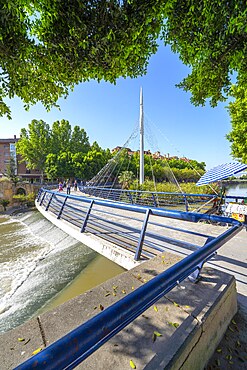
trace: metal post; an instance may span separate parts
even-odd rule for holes
[[[188,212],[188,203],[186,195],[182,195],[184,196],[185,208],[186,212]]]
[[[140,94],[140,116],[139,120],[140,126],[140,180],[139,178],[140,185],[144,183],[144,135],[143,116],[143,96],[142,89],[141,87]]]
[[[40,206],[41,206],[44,200],[46,193],[46,191],[44,191],[44,194],[40,202]]]
[[[157,209],[157,204],[156,199],[154,193],[152,193],[153,203],[155,208],[156,207]]]
[[[142,250],[143,243],[147,226],[150,212],[151,212],[151,209],[147,209],[143,223],[141,232],[139,238],[138,244],[135,255],[134,259],[137,261],[138,260],[139,260]]]
[[[57,217],[57,219],[60,219],[64,208],[66,202],[68,198],[68,197],[67,195],[63,203],[59,213]]]
[[[47,207],[46,207],[45,211],[48,211],[50,205],[54,195],[54,194],[53,192],[48,203]]]
[[[94,200],[92,200],[87,211],[87,213],[84,220],[83,224],[81,228],[81,233],[85,231],[86,226],[89,216],[91,212],[92,207],[94,202]]]
[[[132,203],[133,205],[133,200],[132,195],[129,191],[128,193],[131,205]]]
[[[37,200],[38,202],[42,193],[42,188],[41,189],[40,188],[37,196]]]

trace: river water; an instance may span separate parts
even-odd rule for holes
[[[37,211],[33,211],[12,216],[0,216],[0,333],[9,330],[21,324],[36,314],[49,309],[79,294],[124,271],[123,269],[66,234],[47,220]]]
[[[243,182],[245,183],[238,183],[234,184],[226,185],[226,195],[233,196],[240,196],[247,197],[247,182]]]

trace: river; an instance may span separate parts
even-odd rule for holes
[[[7,331],[21,324],[36,314],[46,311],[118,274],[125,270],[66,234],[47,220],[37,211],[26,212],[12,216],[0,216],[0,332]]]
[[[226,195],[233,196],[240,196],[247,197],[247,182],[240,182],[235,184],[233,183],[228,184],[230,185],[224,184],[224,185],[226,189]]]

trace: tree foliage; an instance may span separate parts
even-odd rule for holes
[[[6,167],[6,174],[5,174],[8,179],[13,182],[16,187],[17,182],[18,184],[19,179],[17,175],[17,167],[15,159],[11,156],[9,162]]]
[[[26,162],[27,169],[38,169],[41,171],[41,175],[42,181],[44,175],[46,164],[46,160],[47,156],[50,152],[51,144],[50,130],[50,126],[42,120],[32,120],[27,129],[23,128],[21,130],[20,139],[17,143],[16,148],[17,153],[22,155],[22,160]]]
[[[134,175],[132,171],[126,171],[128,170],[124,171],[118,176],[118,180],[121,185],[122,183],[122,189],[129,189],[130,185],[134,180]]]
[[[231,93],[235,100],[229,103],[228,109],[231,117],[232,129],[230,133],[226,136],[231,144],[231,152],[232,156],[238,160],[244,162],[242,163],[247,163],[247,89],[241,87],[233,86],[231,92]]]
[[[247,15],[246,2],[241,0],[230,1],[224,0],[96,0],[87,1],[77,0],[7,0],[0,3],[0,115],[7,114],[10,118],[10,109],[3,100],[7,97],[19,96],[23,101],[26,108],[39,101],[48,109],[55,105],[59,97],[66,97],[71,89],[78,83],[92,79],[109,81],[114,83],[118,77],[135,77],[145,74],[150,56],[156,52],[159,38],[164,40],[165,45],[170,45],[173,52],[179,53],[181,61],[191,68],[191,73],[178,85],[192,94],[192,103],[197,104],[204,104],[209,97],[213,106],[228,94],[231,83],[231,73],[236,72],[239,86],[246,86],[246,59],[247,38],[246,33]]]
[[[199,162],[195,160],[187,160],[187,161],[180,159],[155,159],[148,155],[144,155],[144,171],[146,180],[155,180],[155,182],[174,182],[176,178],[177,182],[194,182],[198,181],[205,171],[206,164],[203,162]],[[139,172],[139,164],[140,160],[138,151],[131,155],[128,154],[127,150],[123,150],[118,158],[118,162],[112,172],[113,177],[118,177],[120,183],[124,183],[125,173],[126,177],[130,171],[133,175],[134,173],[134,178],[138,178]]]
[[[8,199],[1,198],[0,201],[0,206],[1,204],[3,208],[5,212],[7,208],[7,207],[10,202]]]
[[[157,44],[156,40],[159,34],[162,21],[162,3],[152,0],[145,2],[138,0],[100,0],[96,1],[66,0],[37,0],[33,1],[23,0],[9,0],[0,2],[1,17],[0,22],[0,58],[1,74],[0,113],[10,115],[10,109],[2,100],[6,97],[20,96],[26,107],[39,101],[48,109],[55,104],[59,97],[68,95],[69,90],[79,83],[90,79],[103,80],[115,82],[118,77],[135,77],[145,73],[148,59],[157,49]]]
[[[107,162],[111,156],[110,150],[103,150],[96,141],[90,146],[88,137],[84,129],[77,126],[72,127],[68,120],[55,121],[51,127],[43,121],[32,120],[27,129],[22,129],[20,139],[16,145],[17,153],[21,155],[24,162],[26,162],[27,168],[40,170],[43,177],[44,173],[51,179],[64,178],[79,178],[87,180],[94,176]]]
[[[207,98],[211,98],[211,105],[215,106],[218,101],[223,101],[228,94],[231,84],[231,74],[236,71],[238,84],[246,87],[247,69],[247,34],[246,30],[247,18],[247,9],[245,1],[238,0],[234,1],[220,0],[177,0],[171,1],[167,0],[165,7],[166,9],[165,13],[167,20],[164,26],[163,37],[166,44],[171,45],[172,51],[178,53],[182,62],[191,68],[191,73],[178,85],[182,88],[192,93],[192,101],[194,105],[204,104]]]

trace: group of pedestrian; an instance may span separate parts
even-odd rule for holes
[[[69,178],[66,183],[66,181],[62,182],[64,183],[60,182],[59,183],[58,188],[59,192],[64,191],[62,190],[66,188],[66,191],[69,196],[71,189],[71,182]],[[76,191],[77,191],[77,180],[75,180],[72,185],[73,186],[73,190]]]

